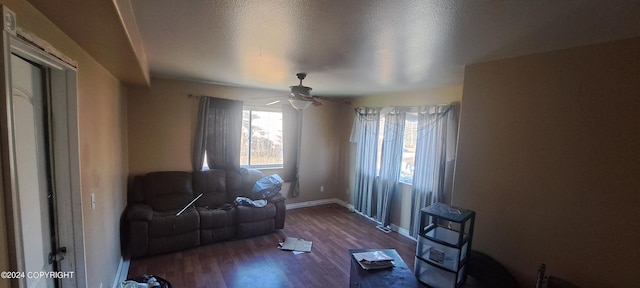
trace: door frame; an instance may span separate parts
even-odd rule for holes
[[[52,185],[56,194],[55,209],[57,240],[59,247],[67,247],[65,258],[60,264],[60,272],[73,272],[72,277],[59,279],[62,287],[87,287],[81,193],[78,124],[77,81],[76,68],[71,65],[48,53],[44,47],[40,47],[32,41],[28,42],[17,36],[15,22],[11,25],[5,21],[1,38],[2,51],[0,58],[0,90],[6,95],[0,101],[0,151],[1,155],[0,182],[5,200],[6,219],[9,265],[10,271],[31,272],[37,271],[24,271],[24,261],[21,225],[17,188],[16,161],[14,142],[10,55],[14,54],[40,65],[49,72],[48,82],[48,93],[51,115],[50,119],[51,139]],[[26,287],[26,279],[13,279],[11,283],[12,287]],[[3,6],[3,18],[11,17],[15,20],[15,14]]]

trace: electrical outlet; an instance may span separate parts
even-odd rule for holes
[[[324,186],[320,186],[320,192],[324,192]]]

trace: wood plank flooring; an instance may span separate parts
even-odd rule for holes
[[[285,228],[274,233],[250,238],[216,243],[170,254],[131,260],[128,277],[133,277],[144,274],[153,274],[166,279],[171,282],[174,288],[186,287],[190,288],[209,287],[348,287],[349,281],[350,257],[347,249],[364,248],[391,248],[396,249],[407,265],[413,270],[416,242],[394,232],[387,234],[375,229],[375,223],[358,214],[349,212],[345,207],[335,204],[287,210]],[[278,250],[277,245],[287,237],[295,237],[313,241],[312,252],[296,255],[289,251]]]

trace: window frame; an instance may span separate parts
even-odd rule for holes
[[[282,143],[283,147],[283,155],[281,163],[267,164],[251,164],[251,125],[252,111],[263,112],[269,112],[280,113],[282,118],[282,124],[280,128],[281,133],[281,137],[284,138],[284,113],[283,108],[279,105],[269,106],[265,106],[243,105],[243,114],[245,111],[249,111],[249,122],[247,150],[247,164],[241,164],[240,166],[244,168],[257,169],[280,169],[284,168],[284,143]]]

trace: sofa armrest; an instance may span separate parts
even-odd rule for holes
[[[278,202],[286,200],[286,196],[285,198],[281,193],[278,193],[266,199],[269,202]]]
[[[275,228],[278,229],[282,229],[284,228],[286,209],[285,200],[287,199],[280,193],[278,193],[268,198],[267,197],[267,201],[274,204],[276,208],[275,224]]]
[[[127,220],[132,221],[151,221],[153,217],[153,212],[152,207],[146,204],[135,204],[130,206],[129,206],[127,210]]]

